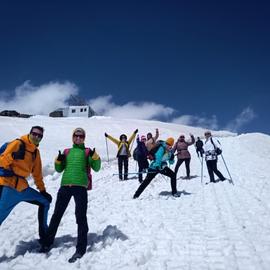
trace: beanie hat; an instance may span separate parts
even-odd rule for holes
[[[83,133],[84,137],[86,135],[85,130],[82,128],[76,128],[73,132],[73,136],[76,132]]]
[[[141,141],[144,140],[146,140],[146,138],[143,134],[141,137]]]
[[[170,137],[166,140],[166,144],[171,145],[169,146],[173,146],[174,142],[174,138]]]
[[[127,137],[126,134],[121,134],[119,138],[121,141],[124,137],[127,141]]]

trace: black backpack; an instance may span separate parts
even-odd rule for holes
[[[13,171],[9,169],[5,169],[2,167],[0,167],[0,176],[4,176],[9,177],[14,175],[14,172]],[[20,152],[23,157],[24,157],[26,149],[24,141],[23,141],[20,139],[15,139],[20,141],[20,144],[18,152]],[[10,142],[7,142],[3,144],[0,148],[0,155],[5,151],[7,147]]]
[[[138,161],[138,148],[136,147],[133,151],[133,159],[136,161]]]
[[[222,153],[222,149],[221,149],[214,144],[212,137],[211,136],[211,140],[210,138],[212,144],[213,144],[215,151],[217,155],[221,155]]]

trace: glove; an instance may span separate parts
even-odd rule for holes
[[[108,137],[108,135],[105,131],[105,135],[104,133],[105,137]]]
[[[95,152],[95,148],[91,149],[90,148],[89,155],[91,158],[93,156]]]
[[[98,154],[96,152],[94,147],[93,150],[90,150],[89,155],[92,159],[93,160],[98,160],[100,158]]]
[[[138,129],[137,128],[134,132],[135,134],[138,133]]]
[[[66,157],[63,153],[62,155],[60,149],[58,155],[57,160],[61,162],[65,160]]]
[[[40,194],[42,194],[51,204],[52,200],[52,196],[48,193],[45,191],[41,191]]]

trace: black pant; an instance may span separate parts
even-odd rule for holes
[[[87,202],[88,204],[87,190],[85,187],[75,186],[63,186],[58,191],[56,203],[53,215],[51,219],[49,227],[47,232],[47,236],[46,245],[49,246],[53,244],[58,227],[60,223],[62,217],[67,207],[72,196],[74,197],[75,205],[75,210],[76,222],[78,226],[78,232],[77,230],[78,236],[77,241],[76,252],[82,254],[86,253],[88,228],[86,212],[87,214]]]
[[[225,180],[225,178],[222,174],[217,168],[217,160],[208,160],[206,161],[208,172],[210,177],[210,181],[213,182],[215,181],[214,177],[214,173],[218,176],[220,180]]]
[[[199,153],[202,158],[203,156],[203,149],[196,149],[196,152],[199,158]]]
[[[138,169],[139,175],[138,173],[139,182],[141,183],[143,179],[143,173],[142,175],[143,170],[148,168],[149,166],[149,165],[148,161],[146,157],[138,157],[138,165],[139,171]]]
[[[145,179],[141,184],[135,193],[133,197],[134,198],[138,198],[140,195],[144,190],[150,183],[155,177],[158,173],[160,173],[171,178],[171,184],[172,194],[176,194],[177,193],[176,182],[176,176],[175,174],[170,168],[166,167],[164,169],[159,171],[151,169],[148,170],[148,173]]]
[[[124,166],[124,180],[127,180],[128,178],[128,156],[118,156],[118,163],[119,179],[123,180],[121,179],[123,179],[122,174],[123,164]]]
[[[184,159],[178,159],[175,167],[175,173],[177,177],[177,173],[180,166],[183,162],[185,162],[186,172],[186,176],[189,177],[190,177],[190,164],[191,158],[188,158]]]

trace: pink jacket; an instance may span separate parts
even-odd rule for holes
[[[194,136],[192,134],[191,138],[191,142],[184,141],[180,141],[180,139],[178,139],[173,148],[173,152],[174,154],[177,150],[177,158],[180,159],[184,159],[191,158],[191,156],[188,150],[188,147],[193,144],[194,144],[195,140]]]

